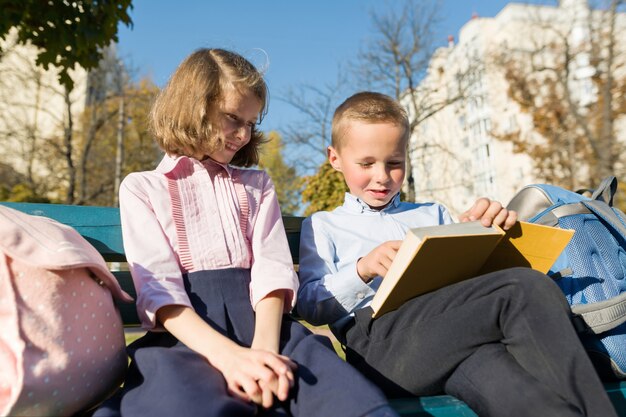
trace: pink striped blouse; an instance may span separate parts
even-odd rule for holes
[[[120,188],[120,206],[124,246],[138,296],[137,309],[144,328],[152,330],[161,329],[155,318],[156,310],[166,305],[191,305],[183,285],[182,274],[186,272],[222,269],[235,267],[251,269],[250,299],[253,306],[271,292],[278,289],[289,290],[284,310],[289,311],[295,302],[298,280],[293,267],[279,207],[273,184],[265,171],[238,168],[220,164],[209,159],[202,161],[187,157],[171,157],[166,155],[154,171],[132,173],[125,178]]]

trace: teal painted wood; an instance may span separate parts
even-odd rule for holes
[[[605,383],[605,388],[615,408],[618,415],[622,417],[626,417],[626,381],[620,381],[618,382],[613,382]]]
[[[1,204],[29,214],[51,218],[74,228],[100,252],[107,262],[121,262],[125,261],[120,222],[119,209],[110,207],[76,206],[68,205],[2,202]]]
[[[108,262],[125,262],[125,258],[122,239],[119,209],[112,207],[64,205],[49,204],[0,202],[2,204],[29,214],[48,217],[73,227],[95,247]],[[300,228],[304,217],[292,216],[284,216],[283,220],[293,261],[297,264],[299,257],[299,250]]]
[[[392,406],[401,416],[422,417],[477,417],[477,414],[472,411],[464,402],[452,396],[445,395],[427,397],[394,399],[390,400]]]
[[[74,228],[99,250],[105,259],[110,262],[125,262],[119,215],[119,209],[108,207],[78,206],[45,204],[0,202],[2,204],[29,214],[49,217]],[[391,399],[391,403],[401,416],[424,417],[473,417],[477,416],[465,403],[451,396],[443,395],[430,397]],[[283,219],[294,263],[298,264],[298,256],[300,229],[303,217],[284,216]],[[626,417],[626,381],[620,382],[605,383],[605,387],[609,396],[615,407],[619,416]],[[139,326],[139,321],[134,304],[118,304],[125,326]],[[129,271],[112,271],[124,289],[136,299],[136,294]]]

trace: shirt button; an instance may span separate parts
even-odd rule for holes
[[[357,298],[362,300],[365,296],[363,292],[359,292],[355,295],[357,295]]]

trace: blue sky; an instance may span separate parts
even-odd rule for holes
[[[163,86],[182,59],[195,49],[201,47],[220,47],[234,50],[249,58],[258,66],[268,61],[260,49],[264,50],[270,60],[266,75],[271,95],[269,113],[261,126],[263,130],[279,130],[287,124],[297,122],[299,114],[279,98],[289,88],[305,84],[318,85],[331,84],[337,80],[339,67],[349,60],[354,60],[358,52],[372,36],[370,13],[373,7],[391,7],[401,2],[374,0],[255,0],[134,0],[131,14],[134,24],[132,30],[121,25],[119,35],[119,53],[137,72],[136,76],[150,75],[157,85]],[[458,36],[459,29],[470,19],[473,13],[487,17],[495,16],[508,2],[504,0],[442,0],[442,20],[439,26],[438,44],[446,45],[448,35]]]

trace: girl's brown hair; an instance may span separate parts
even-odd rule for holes
[[[150,129],[160,147],[170,155],[179,155],[194,156],[200,154],[207,155],[224,148],[224,139],[219,135],[220,129],[217,120],[225,89],[231,87],[241,91],[249,91],[258,98],[261,105],[260,120],[267,112],[268,93],[267,86],[260,72],[247,60],[236,53],[221,49],[208,49],[204,48],[195,51],[182,62],[173,74],[167,84],[157,96],[150,112]],[[252,130],[250,141],[234,155],[231,165],[250,167],[258,163],[259,155],[258,147],[264,142],[264,136],[255,126]]]

